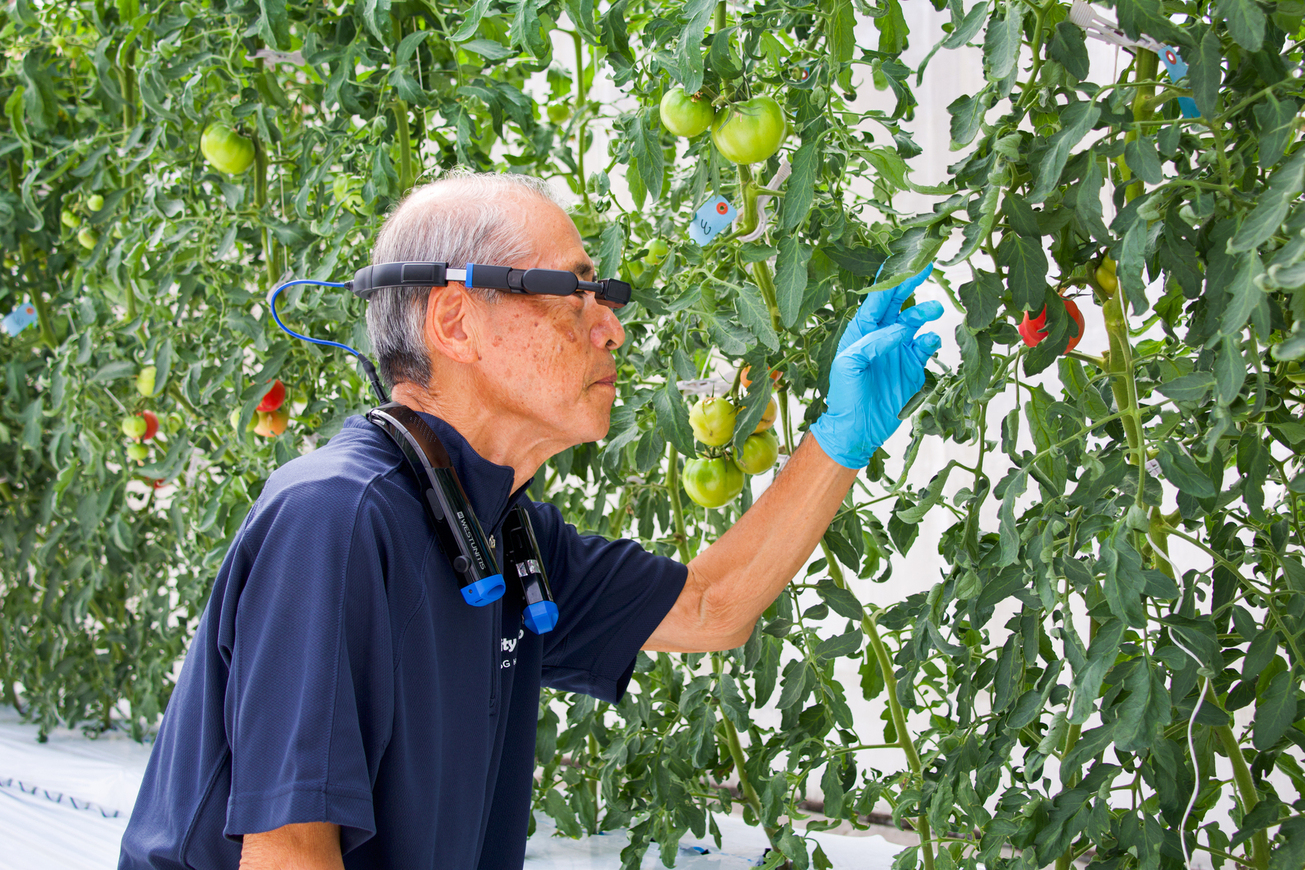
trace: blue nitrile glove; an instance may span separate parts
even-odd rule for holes
[[[923,324],[942,316],[942,304],[930,300],[900,311],[902,303],[928,277],[933,265],[894,288],[869,294],[842,336],[831,369],[826,411],[810,428],[824,452],[845,468],[859,469],[865,467],[876,450],[891,436],[901,423],[897,415],[924,383],[924,365],[942,344],[939,336],[931,332],[915,335]]]

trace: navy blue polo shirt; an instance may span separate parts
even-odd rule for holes
[[[467,605],[419,502],[416,483],[387,435],[357,416],[326,446],[279,469],[269,479],[226,556],[164,717],[123,843],[119,868],[238,868],[242,835],[302,822],[338,823],[346,868],[520,868],[525,857],[540,684],[616,701],[625,691],[638,651],[672,607],[687,577],[684,565],[649,553],[632,541],[580,536],[551,505],[527,502],[560,613],[557,628],[540,637],[523,629],[521,591],[510,581],[502,599],[480,609]],[[483,527],[498,539],[500,524],[525,491],[512,492],[513,470],[483,460],[448,424],[423,414],[442,440]]]

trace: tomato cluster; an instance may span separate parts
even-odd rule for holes
[[[721,507],[737,496],[744,489],[745,473],[755,475],[769,470],[778,459],[779,441],[772,428],[777,415],[777,404],[772,398],[761,420],[745,441],[741,450],[726,448],[733,440],[739,409],[728,398],[712,397],[701,400],[690,411],[690,423],[696,439],[708,448],[703,454],[686,461],[681,477],[685,490],[693,501],[704,507]]]
[[[786,132],[786,123],[782,109],[774,98],[763,95],[725,105],[719,112],[702,93],[689,95],[679,86],[667,92],[660,102],[659,111],[663,126],[679,137],[694,138],[710,128],[713,143],[722,156],[735,164],[749,164],[767,161],[778,150]]]
[[[1044,307],[1036,317],[1031,317],[1027,311],[1022,321],[1017,329],[1026,346],[1035,347],[1047,337],[1046,324],[1046,308]],[[1064,353],[1066,355],[1076,348],[1084,334],[1085,326],[1085,320],[1076,303],[1070,298],[1062,297],[1061,300],[1070,316],[1077,326],[1077,334],[1071,335]]]

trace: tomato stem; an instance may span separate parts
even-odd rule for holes
[[[1234,778],[1243,807],[1243,816],[1249,814],[1259,802],[1259,797],[1252,777],[1239,744],[1230,726],[1226,724],[1212,728],[1220,740],[1233,768]],[[1267,870],[1269,859],[1269,846],[1267,829],[1262,828],[1251,837],[1251,864],[1258,870]]]
[[[578,185],[586,209],[590,206],[585,175],[584,153],[585,151],[584,142],[587,124],[587,119],[581,117],[587,96],[584,80],[584,65],[582,36],[577,29],[571,33],[574,42],[576,71],[575,76],[576,114],[579,121],[576,125],[577,135],[576,158],[577,162]]]
[[[692,560],[693,556],[689,549],[681,499],[678,464],[678,452],[672,443],[668,449],[666,485],[670,496],[676,536],[676,545],[682,562],[686,565]]]

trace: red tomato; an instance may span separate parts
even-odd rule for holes
[[[1045,307],[1037,317],[1031,317],[1027,312],[1018,328],[1021,337],[1027,346],[1036,347],[1047,335],[1045,328],[1046,318],[1046,311]],[[1068,344],[1064,353],[1067,354],[1075,348],[1085,333],[1085,321],[1076,303],[1072,299],[1061,297],[1067,311],[1076,324],[1078,331],[1077,335],[1071,335]]]
[[[276,379],[255,410],[262,412],[269,412],[274,411],[280,408],[284,401],[286,396],[286,387],[280,379]]]
[[[159,420],[155,413],[146,409],[145,411],[138,412],[137,416],[141,417],[145,420],[146,426],[142,435],[140,436],[142,440],[150,440],[156,435],[159,429]]]

